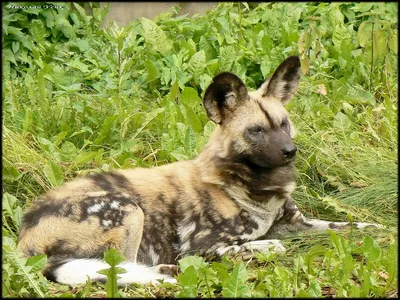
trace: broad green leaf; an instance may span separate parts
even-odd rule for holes
[[[341,130],[346,131],[351,129],[352,125],[352,123],[346,115],[341,112],[338,112],[335,117],[333,121],[333,126],[338,129]]]
[[[188,68],[195,78],[198,78],[203,72],[206,66],[206,57],[205,52],[204,50],[200,50],[200,51],[194,54],[189,61],[188,66]]]
[[[289,280],[289,276],[288,271],[286,268],[277,266],[275,268],[274,266],[274,271],[276,275],[277,275],[279,279],[285,282],[287,282]]]
[[[13,215],[13,211],[15,207],[17,202],[17,198],[14,196],[8,193],[4,193],[2,199],[2,210],[6,210],[11,217]]]
[[[64,181],[62,169],[56,163],[52,161],[50,161],[44,166],[43,171],[45,175],[52,187],[55,187],[61,185]]]
[[[81,27],[81,23],[79,19],[79,18],[76,13],[71,13],[69,16],[73,22],[74,24],[74,26]]]
[[[107,293],[107,297],[122,297],[118,290],[117,279],[121,278],[116,275],[128,272],[124,268],[116,267],[119,263],[125,260],[116,248],[111,248],[111,249],[104,251],[104,259],[111,267],[108,269],[104,269],[97,272],[103,274],[107,276],[107,281],[105,286]]]
[[[66,18],[57,18],[56,20],[56,24],[55,28],[63,33],[65,37],[72,39],[74,39],[76,36],[75,32],[73,28]]]
[[[357,32],[357,36],[360,46],[365,47],[369,44],[371,43],[372,37],[372,23],[369,22],[369,21],[365,21],[361,23]]]
[[[2,54],[3,54],[3,57],[7,60],[15,64],[16,66],[17,64],[17,63],[15,59],[15,56],[11,49],[5,49]]]
[[[298,48],[300,53],[305,53],[306,50],[307,52],[311,45],[311,35],[309,31],[310,30],[305,30],[301,36],[298,42]]]
[[[21,226],[23,213],[23,212],[22,208],[19,206],[17,206],[14,211],[14,222],[18,231]]]
[[[386,268],[388,275],[389,275],[387,281],[385,288],[387,289],[398,280],[398,245],[396,242],[395,244],[391,244],[383,261],[384,264]]]
[[[32,22],[30,30],[33,36],[37,42],[43,44],[45,39],[45,38],[50,34],[46,31],[45,26],[42,21],[38,20],[32,20]]]
[[[90,49],[89,42],[87,40],[83,39],[76,39],[76,44],[81,52],[84,52],[89,50]],[[93,70],[93,72],[97,72],[96,71],[101,73],[101,70]]]
[[[3,164],[2,173],[2,180],[4,181],[8,181],[13,182],[18,180],[22,175],[19,171],[15,166],[4,166]]]
[[[114,115],[106,117],[102,125],[101,129],[98,134],[98,136],[94,141],[93,143],[96,144],[101,144],[103,141],[108,135],[115,121],[118,117],[117,115]]]
[[[16,249],[16,244],[14,240],[4,235],[2,239],[3,244],[2,248],[9,258],[13,263],[16,266],[17,274],[20,279],[23,278],[25,283],[33,290],[33,295],[36,297],[44,298],[44,293],[43,289],[45,288],[44,284],[40,285],[40,283],[32,272],[32,266],[26,266],[27,259],[26,259],[21,252]],[[26,289],[26,294],[30,294],[29,293]]]
[[[63,161],[72,161],[76,158],[78,151],[78,150],[73,143],[69,141],[65,141],[62,145],[60,149],[61,157]]]
[[[223,281],[229,278],[230,274],[229,276],[228,269],[229,267],[225,264],[218,262],[213,262],[212,264],[212,268],[217,274],[218,278]]]
[[[367,257],[372,261],[374,261],[379,258],[380,254],[381,254],[381,250],[379,246],[376,241],[369,236],[366,236],[364,239],[363,244],[364,252]]]
[[[302,55],[300,59],[301,61],[301,66],[302,74],[307,74],[309,70],[310,62],[309,58],[305,55],[303,55],[303,57]]]
[[[12,50],[14,54],[18,52],[19,48],[19,42],[12,42]]]
[[[189,157],[192,157],[197,154],[196,152],[197,144],[196,135],[194,131],[191,126],[188,126],[186,131],[185,138],[185,148],[186,152]]]
[[[179,284],[184,289],[176,296],[179,298],[186,298],[190,297],[192,298],[197,296],[197,282],[198,278],[197,276],[197,272],[194,266],[188,266],[185,270],[177,276],[177,280]]]
[[[183,91],[182,92],[180,99],[183,104],[184,104],[186,108],[191,109],[195,111],[198,111],[202,102],[201,98],[198,95],[196,90],[190,87],[185,87]]]
[[[170,152],[170,155],[176,159],[178,161],[182,161],[189,160],[190,158],[185,152],[184,148],[183,147],[179,147],[173,151]]]
[[[206,267],[208,264],[209,263],[205,262],[204,258],[199,256],[188,256],[178,261],[179,266],[182,272],[184,272],[188,267],[193,266],[197,271],[197,269]]]
[[[55,15],[54,10],[50,9],[46,10],[41,10],[39,14],[44,16],[45,18],[46,27],[49,28],[53,28],[53,27],[55,23]]]
[[[148,43],[150,47],[162,54],[167,54],[171,50],[172,46],[171,42],[165,33],[156,23],[149,19],[142,17],[141,22],[143,30],[143,35],[147,44]]]
[[[93,160],[97,153],[98,152],[92,151],[88,152],[86,151],[82,151],[75,157],[74,161],[78,166],[86,164]]]
[[[28,258],[25,265],[27,266],[31,266],[32,268],[32,272],[37,272],[43,269],[45,266],[47,262],[47,258],[46,254],[40,254],[42,255],[33,256]]]
[[[87,16],[85,11],[84,8],[77,3],[74,2],[73,4],[74,6],[78,11],[80,15],[85,22],[86,24],[88,21],[88,16]]]
[[[233,298],[244,297],[250,297],[250,287],[246,283],[248,278],[247,271],[243,262],[239,261],[235,266],[234,269],[228,278],[223,282],[222,287],[223,285],[222,293],[223,297]]]
[[[104,260],[111,266],[116,266],[120,263],[126,259],[119,253],[119,251],[114,248],[107,250],[104,253]]]
[[[12,26],[8,26],[7,28],[8,34],[12,36],[13,39],[18,41],[26,48],[32,51],[33,45],[32,41],[33,40],[29,39],[29,36],[21,32],[21,28],[19,28]]]
[[[311,294],[304,290],[305,289],[302,289],[298,290],[298,291],[295,296],[297,298],[312,298]]]
[[[76,58],[68,63],[72,67],[74,67],[84,73],[88,73],[89,71],[89,66],[83,62],[78,58]]]
[[[146,60],[145,62],[146,72],[147,70],[148,81],[153,81],[161,76],[158,69],[154,62],[151,60]]]
[[[190,39],[186,41],[182,41],[182,46],[188,50],[190,56],[194,55],[196,52],[196,43],[191,39]]]
[[[226,46],[224,47],[220,47],[220,70],[221,72],[226,71],[231,71],[233,63],[238,60],[238,58],[236,54],[235,56],[235,51],[233,46]]]
[[[153,110],[146,115],[146,119],[145,120],[142,124],[130,138],[131,139],[135,139],[146,126],[158,115],[165,110],[165,107],[161,107]]]
[[[393,31],[391,35],[390,34],[389,46],[392,51],[397,55],[398,51],[398,36],[397,32],[395,32]]]
[[[314,278],[310,280],[309,287],[309,292],[313,298],[322,298],[321,287],[318,281]]]
[[[73,84],[69,86],[67,86],[59,85],[61,89],[65,90],[68,93],[73,93],[81,90],[81,84],[79,83],[75,84]]]
[[[199,49],[201,49],[205,51],[207,61],[211,60],[216,58],[217,54],[217,52],[213,45],[211,41],[208,41],[206,37],[202,36],[200,38],[199,45]]]

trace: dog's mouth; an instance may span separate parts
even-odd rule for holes
[[[292,157],[292,158],[279,161],[260,160],[252,158],[242,159],[236,162],[238,162],[247,165],[250,169],[255,170],[268,169],[270,170],[278,168],[285,167],[292,165],[295,160],[295,157]]]

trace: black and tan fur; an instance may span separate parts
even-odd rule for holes
[[[235,75],[225,72],[216,76],[204,94],[204,104],[208,117],[218,125],[203,152],[195,160],[179,162],[151,169],[138,168],[94,175],[72,181],[42,197],[25,213],[18,248],[28,255],[46,253],[50,259],[43,273],[54,281],[72,284],[83,281],[65,279],[56,271],[63,265],[76,259],[89,259],[102,258],[104,250],[114,247],[120,250],[128,261],[152,267],[155,272],[166,273],[164,264],[173,265],[182,256],[198,253],[209,257],[220,256],[226,253],[241,253],[245,256],[250,254],[252,250],[261,251],[269,247],[284,251],[282,244],[277,240],[267,239],[280,237],[286,233],[302,230],[320,230],[346,227],[348,223],[332,222],[306,219],[299,211],[291,198],[295,185],[295,175],[294,160],[296,149],[292,139],[296,133],[284,105],[292,98],[300,78],[300,62],[298,57],[291,56],[280,65],[271,78],[256,91],[249,92],[241,80]],[[127,274],[122,283],[138,281]],[[371,224],[357,223],[358,228]],[[101,274],[92,280],[102,280]]]

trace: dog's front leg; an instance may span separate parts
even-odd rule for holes
[[[314,219],[310,219],[305,217],[298,209],[292,200],[288,200],[283,209],[281,216],[277,219],[264,237],[271,238],[281,238],[281,237],[303,231],[323,231],[329,229],[337,230],[344,229],[352,227],[356,229],[360,229],[370,227],[383,228],[384,226],[377,224],[372,223],[354,222],[336,222]]]
[[[225,245],[221,245],[209,250],[206,256],[209,258],[219,258],[225,255],[232,256],[239,255],[246,260],[250,258],[254,255],[254,252],[264,252],[268,250],[280,254],[285,254],[286,250],[281,241],[276,239],[270,239],[264,240],[251,241],[241,244]]]

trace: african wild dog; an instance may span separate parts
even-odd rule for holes
[[[294,161],[297,149],[292,140],[295,130],[284,107],[294,94],[300,78],[300,62],[298,57],[292,56],[287,58],[258,90],[249,92],[241,80],[233,74],[224,72],[214,77],[204,96],[204,105],[208,116],[217,126],[203,152],[194,160],[184,161],[149,169],[140,168],[93,175],[73,181],[48,193],[36,202],[24,216],[18,248],[27,255],[48,254],[48,263],[43,272],[50,279],[67,284],[85,283],[87,274],[92,280],[102,281],[106,278],[96,272],[108,266],[101,260],[104,250],[114,247],[120,250],[128,262],[121,264],[128,272],[120,275],[119,285],[134,282],[146,283],[160,279],[173,280],[169,274],[176,272],[176,260],[185,255],[197,253],[209,257],[238,253],[246,257],[250,255],[252,250],[261,251],[271,247],[278,251],[286,250],[279,240],[267,239],[280,237],[286,233],[304,230],[320,230],[346,227],[348,223],[306,219],[299,211],[290,196],[295,188],[295,176]],[[358,228],[372,224],[356,223]]]

